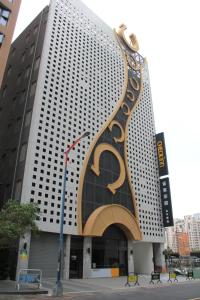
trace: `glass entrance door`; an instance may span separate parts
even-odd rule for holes
[[[96,237],[92,239],[92,268],[111,268],[118,267],[120,272],[120,276],[127,275],[127,241],[126,237],[121,229],[114,225],[111,225],[104,233],[103,237]]]
[[[71,242],[70,259],[70,263],[69,278],[82,278],[83,274],[83,238],[79,236],[72,236],[71,238]]]

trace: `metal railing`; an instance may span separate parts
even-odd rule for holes
[[[27,287],[28,284],[29,286],[30,287],[33,283],[38,289],[41,288],[42,272],[40,269],[20,269],[18,275],[18,277],[16,287],[18,291],[19,291],[22,286]]]

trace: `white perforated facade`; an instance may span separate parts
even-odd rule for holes
[[[63,179],[63,154],[66,148],[79,136],[85,131],[90,131],[90,138],[80,142],[70,154],[70,162],[68,167],[65,210],[65,223],[64,232],[77,235],[77,193],[80,170],[87,150],[92,139],[108,118],[120,97],[124,82],[124,64],[121,51],[116,41],[112,30],[79,1],[51,1],[47,27],[36,90],[35,101],[27,155],[22,194],[22,201],[36,201],[40,207],[41,217],[38,223],[41,230],[53,232],[59,232],[61,193]]]
[[[39,204],[41,216],[38,223],[41,230],[55,232],[59,232],[60,210],[63,170],[63,154],[67,146],[85,131],[90,131],[90,138],[81,142],[70,154],[71,161],[68,168],[65,213],[65,232],[77,234],[77,193],[80,170],[86,153],[92,139],[109,117],[121,95],[124,82],[124,64],[121,51],[110,28],[78,1],[51,1],[46,34],[40,66],[39,77],[37,83],[34,108],[28,148],[22,194],[22,201],[35,201]],[[129,164],[133,184],[135,188],[139,218],[144,240],[149,241],[163,241],[163,231],[159,190],[159,184],[154,136],[155,132],[150,87],[147,66],[145,66],[143,80],[143,91],[141,99],[133,115],[129,128],[128,144]]]
[[[160,196],[159,176],[158,171],[155,137],[155,129],[151,94],[147,62],[145,61],[143,73],[143,91],[138,105],[132,116],[129,128],[128,144],[129,166],[133,185],[135,190],[136,200],[140,225],[143,235],[143,241],[164,242],[164,232],[162,220],[162,212]]]

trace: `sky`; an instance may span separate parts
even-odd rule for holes
[[[167,154],[171,191],[173,211],[174,217],[180,218],[186,215],[200,212],[200,202],[198,189],[200,165],[200,115],[199,86],[200,76],[198,75],[200,71],[200,40],[199,36],[200,22],[199,11],[200,13],[200,0],[125,0],[121,1],[113,0],[82,0],[87,6],[112,28],[117,28],[122,23],[126,24],[128,28],[128,33],[132,33],[136,34],[140,48],[139,53],[147,58],[149,68],[156,132],[164,132]],[[15,39],[44,7],[49,4],[49,0],[22,0],[21,7],[14,35]]]

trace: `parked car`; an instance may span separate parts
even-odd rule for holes
[[[174,271],[175,274],[176,272],[176,275],[187,275],[187,271],[186,270],[182,270],[175,268]]]

